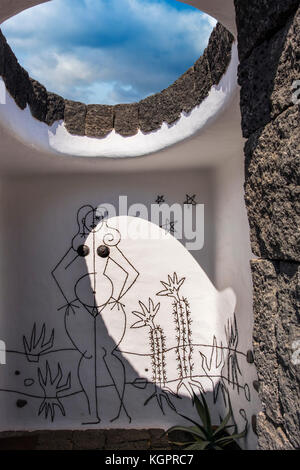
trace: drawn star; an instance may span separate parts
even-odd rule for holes
[[[160,205],[163,203],[165,203],[165,200],[164,195],[158,195],[156,200],[155,202]]]
[[[165,230],[171,232],[169,233],[174,234],[176,232],[175,227],[175,223],[176,225],[177,221],[171,221],[168,219],[167,219],[165,224],[161,225],[160,224],[160,228],[164,228]]]
[[[185,206],[186,205],[190,205],[194,206],[198,204],[197,203],[195,199],[196,197],[196,195],[191,196],[187,194],[186,195],[186,201],[184,201]]]

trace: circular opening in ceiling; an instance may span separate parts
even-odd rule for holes
[[[107,0],[53,0],[27,10],[11,18],[1,25],[2,30],[20,63],[28,72],[30,76],[42,83],[48,90],[61,95],[66,99],[89,103],[113,104],[137,102],[146,97],[167,87],[188,69],[201,55],[208,43],[209,37],[216,23],[215,19],[192,7],[176,0]]]
[[[196,134],[213,122],[229,103],[236,87],[236,73],[238,61],[236,44],[233,35],[219,22],[213,30],[204,52],[189,69],[167,88],[137,102],[126,104],[109,105],[101,104],[86,104],[66,98],[47,90],[40,82],[30,77],[27,71],[21,66],[0,30],[0,122],[11,132],[24,142],[47,151],[75,156],[104,157],[133,157],[146,155],[171,146]],[[26,48],[30,51],[30,42],[35,40],[32,30],[32,15],[40,6],[26,10],[30,20],[30,27],[26,27],[25,20],[23,36],[18,39],[17,27],[15,27],[17,43],[27,42]],[[67,4],[69,0],[31,0],[32,3],[41,3],[47,5]],[[6,11],[2,11],[2,18],[11,17],[14,13],[14,6],[7,4]],[[125,0],[131,5],[149,5],[149,0]],[[192,0],[169,0],[170,4],[179,5],[192,2]],[[219,17],[214,8],[210,8],[210,13]],[[43,17],[38,15],[35,24],[41,22]],[[20,8],[28,0],[20,0]],[[209,19],[210,27],[216,21]],[[82,47],[79,36],[76,42]],[[44,54],[44,49],[40,46],[40,53]],[[101,0],[104,4],[108,4],[108,0]],[[86,4],[95,3],[87,0]],[[157,5],[164,5],[162,0]],[[179,12],[184,11],[178,7]],[[82,0],[77,0],[73,5]]]

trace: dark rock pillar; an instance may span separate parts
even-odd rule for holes
[[[257,419],[257,429],[260,449],[300,449],[300,386],[300,327],[299,323],[300,253],[300,191],[299,187],[300,159],[300,94],[296,95],[293,87],[300,78],[300,13],[299,0],[235,0],[240,59],[239,80],[241,87],[242,134],[248,139],[245,146],[245,197],[251,234],[252,252],[259,258],[252,261],[254,308],[254,350],[259,379],[259,391],[263,408]]]

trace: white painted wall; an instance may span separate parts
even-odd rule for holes
[[[184,202],[186,193],[197,194],[197,202],[205,204],[205,244],[203,250],[191,253],[201,267],[213,283],[220,291],[232,286],[237,298],[236,314],[240,332],[238,350],[242,352],[240,363],[244,375],[240,377],[241,385],[247,383],[251,391],[251,402],[246,401],[243,389],[238,395],[232,390],[233,404],[237,420],[242,427],[244,420],[238,415],[241,408],[245,409],[250,422],[252,413],[257,407],[257,398],[251,384],[256,372],[246,362],[244,355],[251,346],[251,291],[248,265],[246,261],[248,256],[247,245],[241,233],[246,229],[246,219],[237,196],[241,183],[235,183],[236,187],[231,197],[236,201],[231,220],[231,226],[242,227],[236,233],[228,230],[226,220],[228,209],[227,192],[232,183],[221,174],[211,170],[199,170],[191,172],[162,172],[121,176],[116,175],[104,176],[98,175],[13,178],[6,181],[3,202],[5,223],[2,230],[2,235],[6,253],[3,267],[5,274],[3,286],[5,293],[3,311],[10,315],[1,315],[0,330],[9,350],[19,353],[8,353],[6,369],[1,369],[0,388],[11,391],[1,393],[3,406],[0,410],[2,429],[81,428],[81,413],[86,414],[85,404],[82,395],[76,395],[76,401],[67,398],[63,399],[66,418],[57,409],[57,417],[53,423],[37,413],[41,402],[38,383],[31,388],[24,386],[24,379],[32,377],[37,365],[28,363],[20,353],[24,352],[22,341],[23,334],[29,336],[35,321],[39,332],[43,323],[47,324],[47,335],[55,327],[55,344],[58,349],[65,347],[66,342],[72,347],[66,336],[63,321],[63,313],[56,310],[65,303],[51,276],[51,271],[70,246],[71,238],[76,234],[76,211],[82,205],[90,203],[95,206],[104,202],[116,203],[120,193],[128,195],[128,205],[139,202],[149,205],[161,192],[169,203]],[[204,281],[197,277],[197,268],[181,251],[177,260],[176,249],[170,260],[167,255],[168,250],[162,246],[160,255],[147,249],[147,244],[135,247],[139,253],[133,265],[142,265],[154,280],[142,283],[143,287],[132,293],[131,304],[139,294],[144,302],[160,288],[155,282],[156,278],[170,264],[170,270],[180,270],[192,284],[188,290],[197,292],[196,301],[192,302],[194,315],[199,310],[199,324],[195,332],[209,341],[215,335],[224,341],[223,300],[218,314],[213,313],[212,305],[203,316],[203,307],[197,307],[197,299]],[[178,416],[172,412],[165,417],[152,404],[148,409],[134,412],[134,427],[155,426],[167,427],[178,422]],[[126,396],[127,408],[134,410],[142,397],[130,385]],[[125,416],[111,425],[107,414],[101,426],[124,427],[129,426]],[[124,354],[138,376],[144,377],[148,373],[141,371],[141,363]],[[74,364],[73,352],[57,355],[51,360]],[[133,330],[124,341],[124,351],[134,342]],[[28,404],[22,409],[16,408],[16,402],[19,397],[27,399]],[[186,397],[180,405],[185,413],[191,413],[189,401]],[[107,396],[100,402],[105,409],[112,409]],[[243,253],[243,258],[232,255],[232,245]],[[212,408],[217,417],[217,411],[225,411],[221,399],[219,405]],[[253,448],[255,441],[253,435],[249,430],[249,445]],[[131,262],[135,255],[131,248],[127,248]],[[34,397],[24,397],[24,393],[30,394],[31,389]],[[230,165],[228,172],[232,172],[235,165]],[[208,381],[206,386],[209,391],[212,383]],[[149,257],[152,267],[147,271]],[[167,319],[167,323],[172,330],[172,322]],[[72,383],[76,391],[76,376]],[[204,328],[205,321],[211,325]],[[233,315],[234,304],[229,314]],[[15,375],[16,370],[20,371],[21,375]],[[76,375],[73,365],[72,376]],[[158,267],[153,270],[153,263]],[[168,310],[167,304],[163,311]],[[167,337],[172,336],[171,330]],[[20,395],[12,391],[19,391]]]
[[[253,257],[250,245],[248,219],[243,199],[244,195],[243,189],[244,173],[244,158],[242,148],[240,154],[234,155],[223,164],[216,168],[214,186],[216,190],[215,195],[215,211],[217,231],[215,241],[215,280],[218,290],[230,285],[238,295],[236,308],[239,330],[239,337],[246,350],[252,350],[253,311],[252,306],[252,282],[250,268],[250,261]],[[253,381],[257,380],[256,367],[252,365],[245,368],[245,377],[250,386],[251,392],[254,399],[248,407],[248,412],[254,415],[260,411],[260,405],[257,393],[253,387]],[[249,440],[248,444],[252,449],[256,444],[256,436],[252,433],[248,436]]]

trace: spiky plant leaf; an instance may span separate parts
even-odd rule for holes
[[[227,424],[230,420],[232,416],[232,412],[231,407],[228,412],[228,413],[224,419],[221,423],[219,427],[214,431],[213,436],[217,436],[218,434],[226,429],[227,425]]]
[[[198,414],[203,424],[203,426],[206,430],[209,435],[212,435],[212,429],[211,424],[210,415],[206,401],[204,395],[201,393],[202,404],[201,402],[195,393],[193,393],[194,397],[194,400]]]
[[[192,444],[187,447],[186,446],[186,450],[204,450],[209,446],[210,442],[208,441],[198,441]]]
[[[208,434],[206,429],[199,423],[190,418],[183,415],[179,413],[178,413],[181,417],[187,420],[193,424],[202,431],[206,438],[207,439],[209,438],[209,434]]]
[[[187,434],[190,434],[198,438],[203,439],[203,434],[196,430],[195,429],[195,428],[180,426],[175,426],[171,428],[168,431],[169,435],[171,432],[178,431],[183,432]]]

